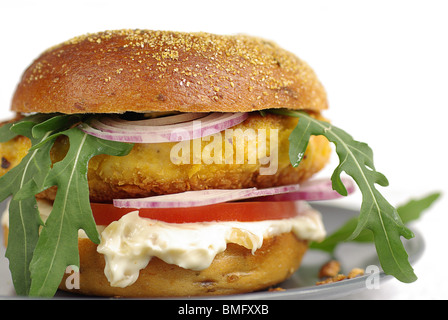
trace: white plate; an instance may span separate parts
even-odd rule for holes
[[[277,286],[285,291],[264,291],[230,296],[214,297],[212,299],[320,299],[340,298],[361,291],[366,290],[373,285],[382,283],[392,278],[381,271],[377,273],[373,272],[357,278],[319,286],[314,285],[318,279],[318,272],[322,265],[332,258],[336,259],[341,263],[342,273],[346,274],[353,268],[366,268],[371,265],[373,270],[380,266],[373,244],[348,243],[338,246],[333,258],[329,254],[313,250],[307,252],[299,269],[291,278]],[[319,203],[312,203],[312,206],[321,212],[327,231],[330,233],[341,225],[349,218],[359,213],[355,210]],[[19,299],[15,294],[8,266],[8,260],[4,257],[5,249],[1,244],[0,249],[0,299]],[[414,239],[404,242],[412,265],[420,258],[424,250],[424,241],[421,235],[413,229],[415,235]],[[82,296],[62,292],[58,292],[55,297],[64,298],[87,298]],[[0,212],[2,212],[5,204],[0,205]],[[4,238],[0,230],[0,239]]]

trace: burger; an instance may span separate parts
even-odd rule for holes
[[[330,125],[320,112],[328,108],[325,90],[308,64],[271,41],[246,35],[222,35],[142,30],[117,30],[79,36],[46,50],[25,71],[13,96],[11,109],[17,115],[0,127],[0,152],[1,158],[0,200],[9,199],[9,207],[2,219],[4,238],[14,285],[18,294],[37,296],[52,296],[58,288],[82,294],[103,296],[148,297],[222,295],[261,290],[282,282],[297,270],[310,242],[323,240],[325,233],[320,214],[303,200],[335,198],[335,191],[322,192],[322,183],[309,180],[327,164],[332,150],[328,135],[311,133],[306,141],[298,140],[298,129],[303,119],[324,125]],[[332,187],[347,195],[347,188],[334,179]],[[67,272],[69,265],[76,273]]]

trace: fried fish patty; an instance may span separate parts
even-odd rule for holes
[[[206,139],[202,138],[197,141],[144,144],[136,144],[128,155],[122,157],[103,155],[93,157],[89,162],[88,177],[91,202],[108,202],[117,198],[132,198],[207,189],[234,189],[254,187],[261,188],[290,184],[301,183],[323,168],[330,158],[331,148],[328,140],[321,136],[312,136],[302,161],[298,167],[293,168],[289,159],[289,142],[288,137],[297,124],[297,118],[269,114],[262,117],[258,112],[254,112],[242,123],[232,128],[233,132],[222,132]],[[10,141],[0,144],[0,155],[2,159],[1,176],[21,161],[30,146],[29,139],[22,137],[17,137]],[[62,160],[70,146],[67,138],[62,137],[55,142],[51,152],[52,161],[56,162]],[[41,193],[39,197],[53,200],[57,189],[53,187]],[[274,139],[278,135],[278,164],[274,151],[271,155],[271,143],[274,148],[275,141],[271,141],[271,132]],[[271,168],[270,174],[260,174],[260,168]],[[241,142],[240,137],[245,137],[245,143]]]

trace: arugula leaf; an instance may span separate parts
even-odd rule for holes
[[[39,227],[42,223],[37,208],[35,197],[19,200],[12,198],[9,207],[10,212],[9,219],[9,223],[10,229],[8,237],[8,246],[6,252],[6,256],[9,260],[10,269],[13,281],[16,291],[19,295],[28,295],[31,282],[29,266],[38,237]],[[23,159],[20,164],[13,168],[0,178],[0,202],[12,195],[14,195],[22,188],[36,181],[43,180],[50,169],[51,163],[49,155],[50,149],[49,145],[42,148],[28,153]],[[13,138],[18,135],[22,135],[30,137],[32,145],[39,143],[48,137],[52,131],[45,132],[40,139],[34,139],[31,134],[33,126],[36,125],[35,117],[23,118],[20,122],[6,126],[6,128],[12,132],[1,137],[5,137]],[[5,130],[5,125],[1,128]]]
[[[12,139],[18,135],[19,134],[14,133],[11,129],[14,123],[5,123],[7,124],[3,124],[0,128],[0,143],[6,142]]]
[[[52,117],[52,114],[36,114],[29,116],[25,117],[15,122],[4,123],[0,127],[0,143],[6,142],[12,139],[21,134],[20,131],[23,125],[26,129],[27,128],[47,119]]]
[[[310,244],[310,249],[320,250],[332,253],[339,244],[346,241],[354,231],[358,222],[358,217],[353,217],[347,221],[347,222],[321,242],[314,242]],[[412,200],[405,204],[397,207],[397,211],[402,221],[406,224],[419,218],[423,212],[433,204],[439,197],[441,193],[433,193],[420,199]],[[370,230],[365,229],[354,239],[351,241],[358,242],[374,242],[373,236]]]
[[[420,199],[412,199],[406,203],[396,208],[404,224],[406,224],[412,221],[419,219],[422,213],[432,205],[442,194],[438,192],[435,192],[424,197]]]
[[[354,230],[348,240],[358,237],[363,230],[368,229],[373,232],[375,246],[380,262],[385,273],[393,275],[399,280],[406,283],[415,281],[417,278],[408,260],[408,256],[401,240],[401,236],[410,239],[415,235],[403,224],[396,210],[381,194],[375,187],[375,183],[385,187],[389,183],[384,175],[375,170],[372,151],[368,145],[354,140],[349,134],[327,122],[316,119],[305,112],[281,109],[272,109],[268,112],[300,118],[298,124],[289,137],[290,145],[289,152],[291,164],[296,167],[302,159],[311,135],[323,135],[331,142],[335,144],[340,163],[335,169],[331,177],[333,189],[342,195],[348,195],[340,176],[344,171],[355,180],[362,194],[363,198],[358,221]]]
[[[32,280],[30,292],[31,296],[53,296],[57,289],[67,266],[72,265],[79,266],[78,241],[78,230],[82,228],[94,243],[100,243],[100,238],[90,207],[88,179],[87,181],[88,162],[94,155],[105,154],[117,156],[128,154],[133,145],[103,140],[86,134],[77,128],[73,128],[60,133],[69,137],[70,147],[64,159],[54,164],[40,191],[44,190],[52,186],[58,187],[52,211],[40,234],[30,266]]]
[[[132,148],[133,144],[107,141],[88,135],[73,126],[83,119],[77,115],[40,114],[25,118],[13,124],[0,127],[0,134],[5,134],[4,139],[11,139],[18,135],[26,136],[31,140],[32,146],[19,165],[13,168],[0,178],[0,202],[12,195],[9,211],[10,217],[8,246],[6,255],[10,261],[10,267],[15,288],[19,295],[46,296],[53,296],[68,265],[79,265],[78,244],[78,229],[84,229],[91,240],[98,243],[99,237],[89,204],[89,191],[87,179],[88,161],[97,154],[126,155]],[[41,221],[37,207],[36,194],[52,186],[58,186],[53,209],[45,224]],[[61,135],[69,137],[70,147],[64,159],[51,166],[50,151],[56,138]],[[38,229],[43,226],[40,235]]]

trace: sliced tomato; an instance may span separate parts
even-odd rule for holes
[[[148,218],[173,223],[184,223],[214,221],[251,221],[274,220],[295,217],[298,213],[298,209],[295,202],[235,202],[223,203],[205,206],[182,208],[144,208],[140,209],[128,208],[117,208],[111,204],[91,203],[92,212],[97,225],[107,225],[114,221],[118,220],[124,215],[130,212],[138,210],[141,217]]]

